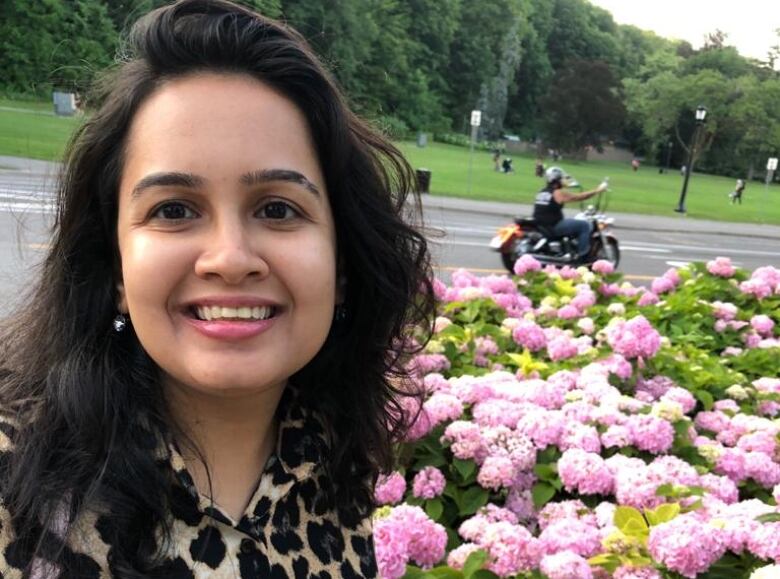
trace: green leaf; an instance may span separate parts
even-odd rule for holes
[[[444,509],[441,500],[437,498],[432,498],[434,499],[427,500],[425,504],[425,510],[428,516],[435,521],[438,521],[442,514]]]
[[[617,555],[613,554],[602,553],[588,559],[588,563],[592,565],[599,566],[605,569],[610,573],[614,573],[621,564],[621,560]]]
[[[680,505],[677,503],[667,503],[661,505],[655,509],[649,509],[645,510],[645,516],[650,524],[652,526],[656,526],[674,519],[680,512]]]
[[[780,522],[780,513],[767,513],[756,517],[756,521],[763,523]]]
[[[405,573],[402,577],[402,579],[423,579],[427,574],[426,572],[414,566],[408,565],[406,568]]]
[[[706,411],[710,411],[714,404],[714,399],[711,393],[705,390],[696,390],[693,395],[701,402],[703,406]]]
[[[640,538],[638,539],[643,539],[647,537],[649,533],[649,529],[646,522],[643,517],[642,521],[635,519],[629,520],[621,530],[626,536]]]
[[[655,491],[656,496],[667,497],[675,497],[677,493],[676,492],[673,484],[669,483],[665,483],[657,487],[656,492]]]
[[[617,528],[627,534],[626,530],[625,530],[632,521],[636,524],[647,529],[647,524],[641,512],[635,508],[627,506],[618,506],[615,511],[614,518],[614,523]]]
[[[532,489],[532,496],[534,504],[537,509],[541,508],[554,497],[556,491],[554,487],[548,483],[544,482],[536,482]]]
[[[425,579],[463,579],[464,575],[461,571],[445,566],[440,566],[430,569],[424,576]]]
[[[486,569],[481,569],[474,572],[470,579],[499,579],[499,576],[492,572]]]
[[[534,472],[539,480],[550,481],[558,478],[556,465],[553,463],[545,464],[544,463],[535,465]]]
[[[453,338],[462,341],[466,339],[466,333],[464,329],[459,325],[453,323],[445,328],[436,335],[440,339],[445,338]]]
[[[461,496],[460,509],[460,515],[465,517],[476,513],[479,509],[487,504],[489,497],[488,491],[478,486],[473,486],[464,491]]]
[[[472,460],[465,460],[454,458],[452,463],[463,480],[463,481],[468,483],[474,475],[476,473],[477,467],[476,463]]]
[[[463,574],[466,579],[470,579],[474,573],[482,568],[487,560],[487,553],[483,550],[480,549],[470,554],[466,560],[463,569]]]

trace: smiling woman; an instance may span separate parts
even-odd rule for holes
[[[131,31],[128,57],[102,82],[97,111],[77,133],[67,154],[50,254],[24,308],[2,325],[0,344],[0,574],[10,577],[374,577],[376,570],[371,537],[372,487],[378,473],[391,467],[391,444],[404,430],[398,398],[412,392],[403,370],[406,327],[431,318],[432,293],[426,240],[402,219],[413,181],[411,169],[394,148],[351,113],[328,75],[296,32],[224,0],[184,0],[146,15]]]

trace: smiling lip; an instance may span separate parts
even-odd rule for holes
[[[233,341],[247,339],[258,335],[266,331],[273,326],[281,313],[281,307],[272,301],[260,298],[247,296],[211,296],[211,297],[195,300],[185,305],[184,319],[197,331],[203,335],[213,339]],[[191,313],[198,306],[253,307],[273,307],[274,315],[267,319],[243,319],[239,321],[232,319],[202,320]]]

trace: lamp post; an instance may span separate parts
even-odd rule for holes
[[[685,201],[689,179],[694,159],[695,146],[698,140],[700,130],[706,119],[707,109],[701,105],[695,111],[696,124],[690,146],[689,151],[688,164],[687,162],[683,186],[678,205],[675,211],[679,213],[686,213]]]

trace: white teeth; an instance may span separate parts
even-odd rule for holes
[[[203,306],[197,306],[195,309],[199,319],[208,321],[219,319],[253,319],[257,320],[268,319],[273,315],[274,311],[271,306],[255,307],[249,307],[245,306],[241,307]]]

